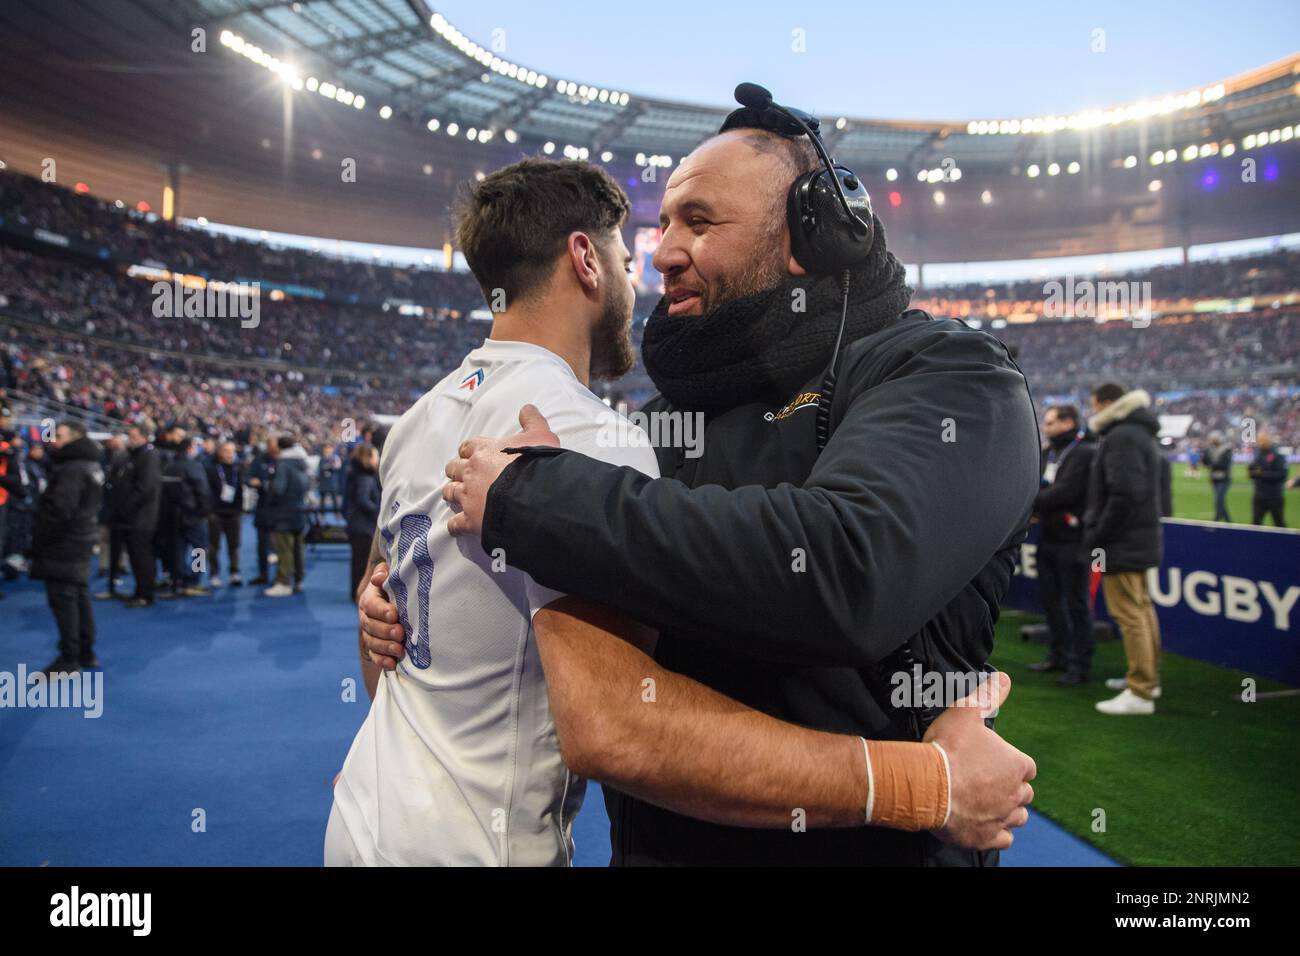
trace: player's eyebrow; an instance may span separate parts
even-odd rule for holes
[[[693,212],[697,212],[707,218],[713,218],[716,214],[714,208],[703,199],[692,198],[684,201],[674,211],[680,216],[686,216]],[[669,218],[666,213],[661,212],[660,219],[660,228],[666,228]]]

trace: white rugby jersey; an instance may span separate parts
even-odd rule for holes
[[[335,790],[335,811],[356,848],[356,862],[367,865],[567,865],[572,859],[571,825],[586,787],[562,762],[531,622],[532,614],[561,595],[505,564],[509,555],[487,555],[477,539],[450,537],[446,525],[453,512],[441,497],[446,465],[466,437],[517,433],[519,408],[530,402],[542,411],[563,447],[658,477],[657,463],[648,439],[582,385],[564,359],[532,343],[489,339],[400,418],[386,440],[380,468],[383,501],[378,526],[392,572],[386,587],[405,629],[405,655],[395,671],[383,671],[375,700],[350,749]]]

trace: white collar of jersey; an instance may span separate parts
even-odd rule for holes
[[[468,359],[475,364],[481,359],[484,364],[497,361],[502,361],[527,354],[532,354],[548,358],[558,364],[572,377],[576,380],[577,376],[567,361],[557,354],[539,344],[518,340],[484,339],[482,345],[469,354]]]

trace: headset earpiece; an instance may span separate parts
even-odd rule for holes
[[[847,216],[827,170],[820,168],[801,175],[793,184],[788,194],[787,211],[793,257],[802,267],[814,274],[836,274],[865,260],[874,240],[873,212],[870,196],[859,178],[845,167],[837,164],[833,167],[852,212],[866,225],[865,233],[861,225]]]

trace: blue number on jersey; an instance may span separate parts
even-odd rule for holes
[[[396,552],[392,552],[394,535],[387,527],[381,533],[390,566],[390,575],[388,579],[398,611],[399,619],[404,631],[407,656],[412,665],[425,670],[430,664],[429,625],[429,596],[431,591],[433,562],[428,550],[427,534],[432,527],[432,520],[425,514],[406,514],[400,520]],[[416,628],[412,626],[409,608],[409,594],[407,586],[400,573],[402,562],[409,547],[417,576]]]

